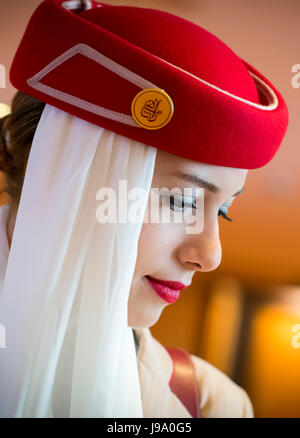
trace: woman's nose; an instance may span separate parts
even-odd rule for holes
[[[182,245],[180,251],[180,261],[190,268],[202,272],[206,272],[214,270],[220,265],[222,256],[222,249],[219,234],[219,230],[218,221],[211,227],[204,227],[202,233],[186,235],[185,241]]]

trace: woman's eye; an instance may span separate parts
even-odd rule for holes
[[[185,208],[190,208],[197,209],[197,206],[195,205],[196,201],[196,197],[192,203],[187,201],[182,197],[177,198],[173,195],[169,196],[168,195],[168,200],[170,207],[171,210],[175,212],[183,212]],[[225,206],[218,211],[218,216],[222,216],[224,218],[229,221],[233,221],[232,220],[231,218],[227,216],[228,209],[229,208]]]
[[[177,198],[173,195],[172,195],[169,197],[170,201],[170,207],[172,211],[183,212],[185,208],[191,208],[191,207],[196,209],[196,207],[194,204],[196,200],[195,200],[191,203],[188,202],[183,199],[185,198]]]
[[[225,211],[221,209],[218,211],[218,216],[221,216],[225,218],[226,220],[231,221],[233,220],[227,216],[227,214],[228,210],[226,208],[226,211]]]

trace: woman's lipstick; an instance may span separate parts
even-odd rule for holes
[[[180,294],[180,290],[182,290],[189,287],[179,282],[167,281],[156,279],[147,275],[146,278],[151,286],[157,294],[159,296],[167,302],[171,304],[178,300]]]

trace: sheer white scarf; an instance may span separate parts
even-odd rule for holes
[[[157,149],[129,139],[78,118],[47,104],[43,112],[34,137],[29,157],[10,250],[3,246],[1,263],[8,257],[0,287],[0,323],[6,330],[6,348],[0,349],[0,417],[143,417],[137,362],[132,329],[127,324],[127,303],[136,261],[138,241],[142,223],[99,223],[95,217],[99,201],[95,198],[100,187],[111,187],[117,195],[119,179],[127,180],[128,188],[138,187],[150,192]],[[142,212],[146,209],[147,199],[143,199]]]

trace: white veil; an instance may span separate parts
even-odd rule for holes
[[[150,192],[157,149],[137,142],[73,116],[46,103],[34,137],[28,162],[3,284],[0,290],[0,322],[6,329],[6,348],[0,350],[0,417],[143,417],[137,362],[132,328],[127,327],[127,303],[137,255],[137,246],[142,223],[99,223],[95,217],[99,201],[95,198],[100,187],[110,187],[118,194],[119,179],[127,180],[128,188],[138,187]],[[147,199],[142,201],[142,211],[146,211]]]

